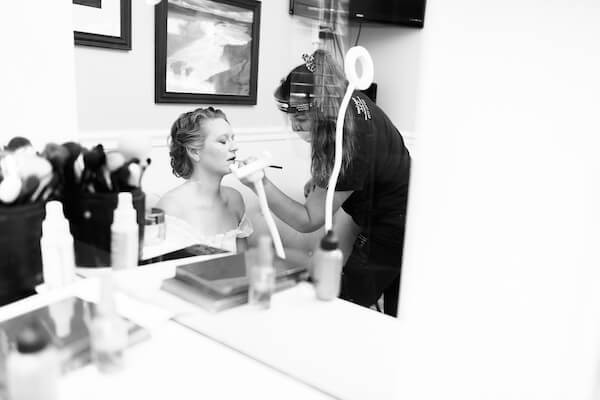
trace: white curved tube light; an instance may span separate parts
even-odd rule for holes
[[[236,164],[231,165],[230,169],[238,179],[245,178],[253,183],[259,200],[259,205],[266,222],[274,244],[276,254],[280,258],[285,259],[285,254],[281,239],[275,222],[269,208],[262,180],[264,176],[263,170],[269,166],[270,158],[266,153],[264,157],[251,162],[239,168]]]
[[[363,90],[369,87],[373,80],[374,71],[372,58],[366,49],[361,46],[356,46],[349,49],[346,55],[344,66],[344,70],[348,81],[348,85],[338,113],[336,127],[335,154],[334,164],[329,181],[326,195],[325,216],[325,228],[326,232],[332,229],[333,211],[333,197],[340,171],[342,159],[344,117],[352,94],[355,89]],[[360,64],[362,73],[361,74],[356,66]]]

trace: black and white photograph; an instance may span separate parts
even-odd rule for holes
[[[73,0],[73,21],[75,45],[98,47],[121,50],[131,50],[131,0]]]
[[[156,8],[156,102],[256,104],[256,97],[259,41],[260,33],[260,3],[253,0],[226,1],[222,0],[164,0]]]
[[[600,0],[0,0],[0,47],[5,57],[0,67],[0,400],[600,400]]]

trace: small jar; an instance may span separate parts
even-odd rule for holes
[[[165,240],[166,236],[165,214],[163,210],[159,208],[152,208],[145,213],[145,219],[144,244],[148,246],[158,244]]]

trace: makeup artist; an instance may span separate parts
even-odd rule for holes
[[[345,115],[344,142],[341,173],[337,183],[333,204],[334,213],[341,206],[352,218],[359,229],[352,251],[344,266],[342,278],[341,298],[366,307],[373,306],[384,293],[384,313],[396,316],[397,309],[411,158],[401,135],[383,111],[361,92],[354,91]],[[265,177],[264,184],[270,208],[281,219],[299,232],[311,232],[323,227],[325,216],[325,199],[327,183],[333,166],[336,123],[338,111],[347,86],[342,70],[328,53],[318,49],[312,56],[304,55],[304,63],[293,69],[273,93],[279,109],[287,114],[293,130],[304,140],[311,143],[311,179],[305,187],[306,201],[302,204],[290,198]]]

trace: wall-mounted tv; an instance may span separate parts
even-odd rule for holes
[[[351,20],[369,22],[374,22],[410,26],[422,28],[424,24],[424,20],[426,0],[350,0],[349,7],[349,16]]]
[[[362,22],[371,22],[416,27],[421,28],[424,24],[425,10],[426,0],[347,0],[349,11],[349,19],[353,21]],[[322,12],[323,8],[329,9],[332,4],[336,4],[336,0],[290,0],[289,13],[295,15],[316,19],[323,15]]]

